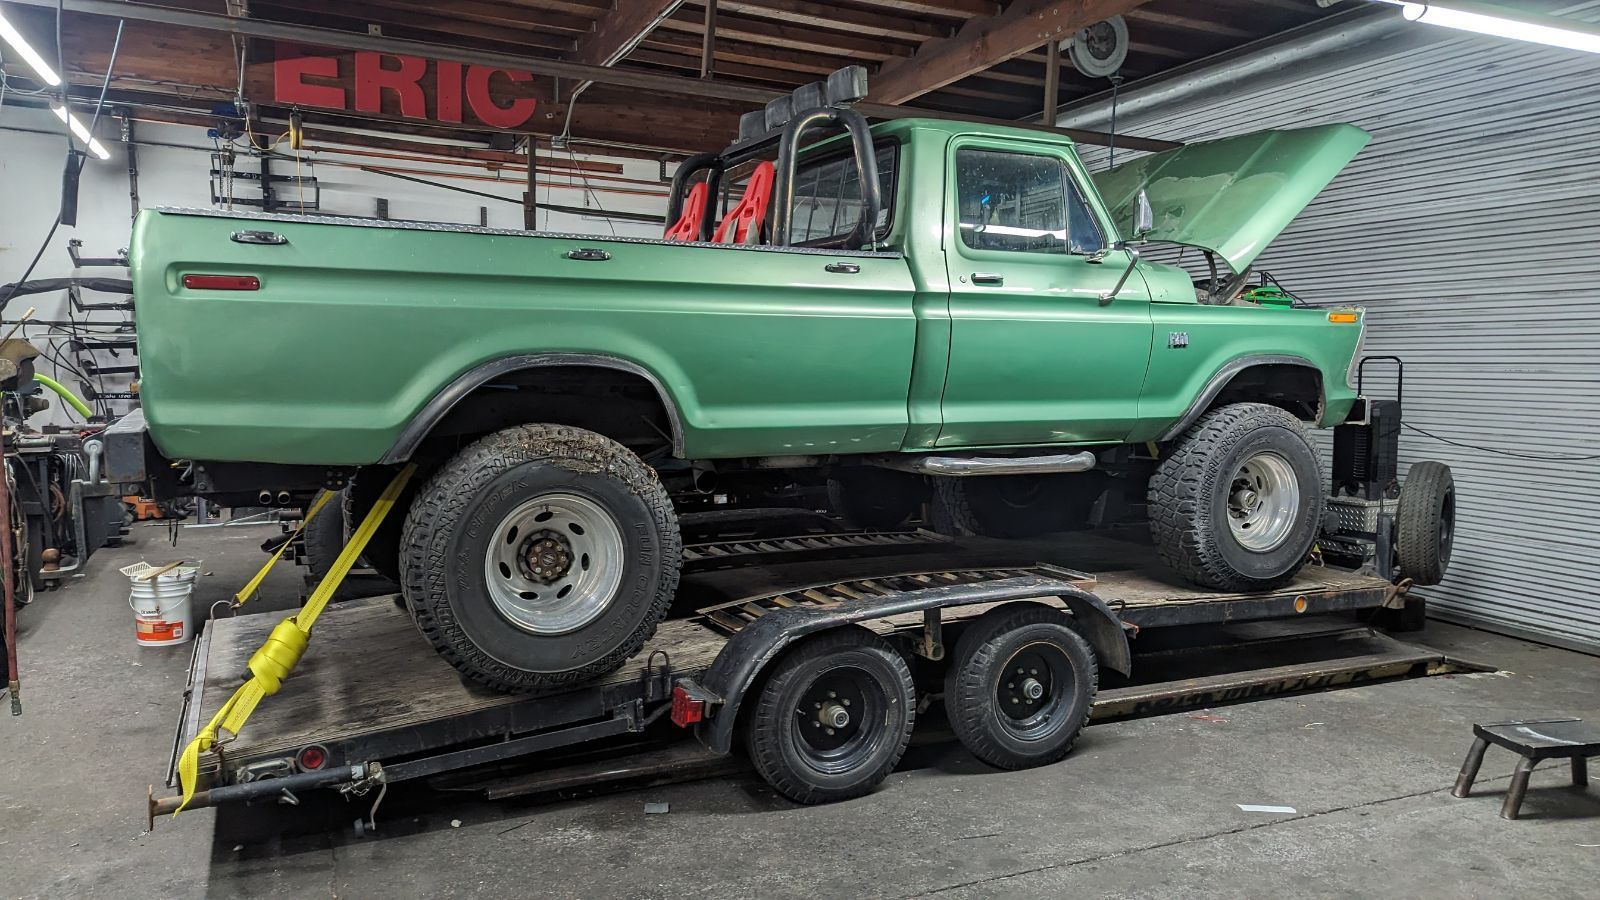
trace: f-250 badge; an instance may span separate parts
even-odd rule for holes
[[[1187,332],[1170,332],[1168,345],[1170,349],[1183,349],[1189,347],[1189,336]]]

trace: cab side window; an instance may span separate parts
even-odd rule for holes
[[[1104,248],[1104,237],[1063,161],[1051,156],[980,149],[961,149],[956,152],[956,174],[959,211],[959,234],[964,245],[972,249],[1055,254],[1089,254]]]

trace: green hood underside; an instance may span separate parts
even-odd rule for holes
[[[1217,253],[1237,272],[1243,271],[1371,140],[1370,134],[1352,125],[1336,124],[1299,129],[1266,131],[1214,141],[1193,144],[1141,158],[1094,175],[1094,181],[1124,235],[1131,235],[1138,193],[1146,191],[1153,213],[1154,229],[1144,236],[1147,240],[1193,245]]]

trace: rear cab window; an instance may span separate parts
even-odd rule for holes
[[[795,199],[790,228],[790,244],[801,246],[835,243],[850,233],[862,213],[862,196],[853,156],[848,153],[833,153],[800,162],[795,178]],[[898,167],[898,143],[892,140],[881,140],[874,143],[882,205],[878,213],[874,236],[880,240],[889,233],[892,223]]]

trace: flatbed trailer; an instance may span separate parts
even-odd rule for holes
[[[1056,607],[1080,620],[1113,621],[1118,633],[1094,636],[1105,683],[1094,703],[1095,717],[1114,717],[1404,674],[1437,672],[1452,663],[1438,654],[1401,644],[1365,644],[1349,659],[1274,666],[1253,674],[1140,683],[1106,672],[1131,670],[1127,638],[1155,646],[1157,634],[1238,623],[1264,623],[1404,605],[1405,591],[1380,578],[1331,566],[1310,565],[1284,589],[1258,594],[1220,593],[1181,584],[1154,557],[1148,546],[1086,533],[1065,542],[958,539],[918,531],[886,534],[811,533],[686,545],[684,576],[673,613],[635,659],[595,682],[542,696],[500,694],[469,684],[427,645],[392,595],[336,603],[322,614],[308,653],[278,694],[263,701],[243,733],[201,756],[195,807],[284,798],[319,787],[359,794],[397,782],[459,776],[566,747],[609,746],[640,736],[663,718],[690,725],[713,754],[733,749],[738,698],[754,686],[765,665],[806,634],[853,623],[897,641],[907,655],[937,665],[949,637],[999,605],[1021,601]],[[248,660],[283,614],[261,613],[213,620],[196,642],[168,787],[176,786],[176,757],[240,684]],[[150,817],[174,810],[178,798],[151,794]],[[529,790],[551,782],[532,778]]]

